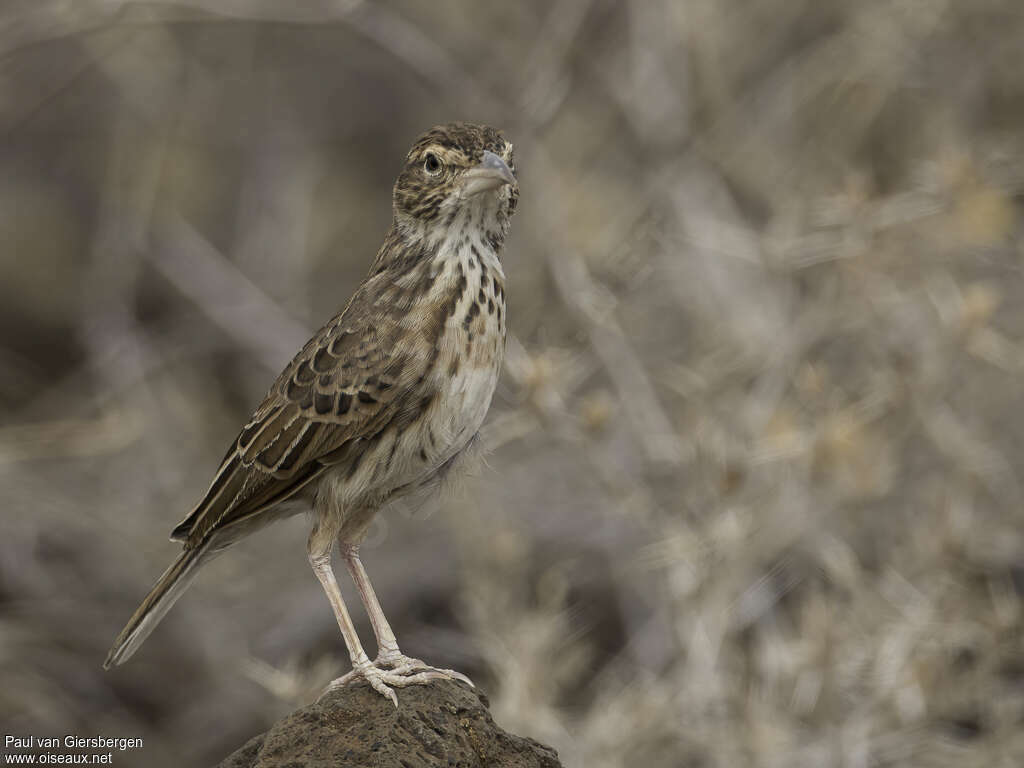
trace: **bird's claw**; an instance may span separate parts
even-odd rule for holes
[[[463,682],[475,688],[474,683],[465,675],[454,670],[432,667],[421,660],[406,656],[397,652],[396,654],[383,654],[374,662],[379,665],[385,665],[391,668],[391,671],[402,674],[408,674],[416,670],[421,670],[434,676],[430,679],[451,679]]]
[[[398,708],[398,699],[392,687],[404,687],[410,685],[422,685],[438,679],[452,679],[467,683],[470,687],[475,687],[469,678],[455,670],[434,668],[420,660],[405,656],[399,653],[381,654],[374,662],[366,661],[355,665],[351,671],[331,682],[322,695],[321,699],[329,693],[347,685],[360,677],[366,679],[373,689],[390,700]]]

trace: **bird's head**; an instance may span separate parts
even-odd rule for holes
[[[516,178],[512,144],[496,129],[472,123],[452,123],[433,128],[417,139],[407,155],[404,167],[395,184],[393,198],[396,223],[404,229],[439,235],[453,228],[477,227],[483,230],[506,232],[518,198],[518,183]]]

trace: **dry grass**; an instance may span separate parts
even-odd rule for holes
[[[490,694],[498,722],[556,746],[568,766],[1016,766],[1024,764],[1024,516],[1022,510],[1024,327],[1024,67],[1024,16],[1016,0],[563,2],[468,3],[182,0],[176,3],[20,0],[0,11],[0,409],[0,483],[5,501],[0,556],[0,712],[6,734],[143,736],[147,748],[115,764],[209,765],[294,706],[348,664],[328,607],[303,558],[306,521],[300,516],[217,560],[129,666],[105,675],[99,667],[109,641],[175,550],[162,538],[202,492],[227,441],[305,334],[339,308],[364,271],[388,222],[389,186],[409,139],[433,123],[461,117],[501,125],[518,145],[523,194],[506,258],[512,328],[505,374],[489,418],[490,466],[451,497],[393,508],[372,532],[365,559],[406,651],[469,672]]]

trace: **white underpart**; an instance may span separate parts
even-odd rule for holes
[[[422,418],[399,436],[392,433],[373,446],[368,446],[356,472],[349,476],[345,466],[329,474],[321,481],[319,494],[345,518],[375,497],[383,500],[398,488],[414,488],[431,480],[440,467],[463,451],[479,430],[488,410],[502,365],[505,341],[504,306],[495,289],[494,278],[503,285],[505,276],[498,255],[486,239],[486,233],[502,229],[496,218],[498,197],[508,193],[503,189],[478,195],[442,230],[447,235],[440,243],[433,263],[437,275],[433,287],[437,297],[449,297],[457,288],[461,275],[466,277],[466,286],[441,336],[440,353],[430,375],[430,384],[439,394]],[[474,339],[468,350],[463,322],[474,303],[480,303],[480,290],[484,290],[482,306],[470,324]],[[356,520],[337,521],[347,530],[350,524],[362,527]],[[422,322],[422,318],[410,313],[409,323]],[[488,300],[495,302],[496,311],[488,312]],[[457,370],[451,374],[452,361],[459,358]],[[382,470],[390,455],[390,469]],[[395,439],[399,445],[392,451]]]
[[[467,222],[465,231],[457,218],[452,228],[455,242],[442,245],[441,252],[454,252],[451,263],[460,265],[467,279],[467,287],[443,337],[441,358],[447,364],[436,367],[435,377],[442,392],[446,386],[451,400],[447,410],[451,415],[449,430],[452,455],[461,450],[479,429],[488,410],[503,359],[504,337],[503,325],[499,326],[498,314],[487,314],[486,299],[495,300],[492,275],[504,283],[504,273],[497,255],[484,238],[487,228]],[[472,304],[477,301],[480,287],[484,288],[485,305],[473,323],[474,339],[470,354],[464,358],[455,376],[448,377],[448,364],[454,356],[460,354],[459,344],[464,342],[464,333],[454,333],[461,325]],[[469,207],[468,216],[486,213]],[[469,233],[469,243],[462,243],[463,232]],[[449,267],[453,275],[459,273],[458,267]],[[489,202],[495,195],[480,195]],[[486,275],[485,286],[481,282],[481,274]],[[488,222],[494,230],[498,224]]]

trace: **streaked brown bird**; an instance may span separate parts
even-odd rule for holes
[[[466,122],[434,127],[413,143],[393,191],[393,222],[367,276],[341,313],[320,329],[287,366],[230,447],[207,492],[189,516],[174,529],[170,538],[184,543],[184,551],[164,573],[116,639],[103,666],[121,665],[134,653],[192,581],[199,567],[231,544],[295,510],[281,502],[298,497],[309,500],[316,520],[308,540],[308,559],[331,604],[351,658],[353,671],[330,684],[334,687],[361,676],[398,706],[393,687],[423,683],[438,677],[466,678],[453,671],[436,669],[402,654],[359,558],[359,544],[376,512],[387,502],[435,482],[464,462],[487,412],[503,360],[506,329],[504,276],[500,255],[519,194],[511,144],[495,129]],[[331,559],[335,541],[367,611],[378,643],[378,656],[372,662],[363,649],[335,579]]]

